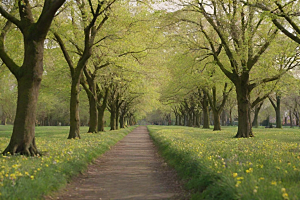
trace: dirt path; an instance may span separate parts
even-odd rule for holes
[[[90,165],[86,173],[77,177],[64,189],[51,197],[47,197],[46,199],[61,199],[66,200],[70,199],[74,200],[79,199],[99,199],[103,200],[114,199],[138,199],[142,200],[155,199],[177,199],[175,200],[186,199],[186,192],[182,189],[181,184],[177,181],[177,177],[174,171],[169,169],[163,161],[157,154],[157,150],[152,141],[149,135],[146,127],[140,126],[130,133],[119,142],[110,150],[96,160],[94,164]]]

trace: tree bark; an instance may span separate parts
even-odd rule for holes
[[[196,114],[196,127],[200,128],[200,126],[201,122],[200,124],[201,115],[198,111]]]
[[[178,122],[178,118],[179,118],[178,114],[175,114],[175,125],[179,125]]]
[[[191,111],[189,111],[188,118],[188,126],[191,127],[193,126],[193,116]]]
[[[294,127],[293,122],[293,118],[292,109],[289,110],[290,120],[290,127],[293,128]]]
[[[104,109],[100,107],[98,107],[98,131],[102,132],[106,131],[104,129],[104,117],[105,107]]]
[[[223,109],[221,116],[221,124],[222,126],[226,126],[226,114],[224,110]]]
[[[220,115],[220,113],[216,111],[213,112],[214,122],[214,127],[213,131],[221,130]]]
[[[30,156],[34,156],[39,154],[36,146],[35,139],[35,132],[36,108],[38,96],[38,92],[40,87],[41,79],[33,79],[29,77],[23,77],[18,80],[18,95],[16,116],[14,124],[13,131],[10,142],[8,146],[4,151],[3,154],[7,154],[9,151],[11,155],[18,153]]]
[[[203,96],[202,108],[203,112],[203,127],[204,129],[208,129],[210,128],[209,117],[209,103],[207,97],[207,96],[205,93]]]
[[[178,125],[181,126],[182,126],[182,116],[183,115],[179,114],[178,119]]]
[[[258,121],[258,115],[261,108],[263,104],[263,102],[260,103],[255,106],[254,113],[254,118],[252,124],[253,127],[258,128],[259,124]]]
[[[2,115],[1,123],[2,125],[6,125],[7,121],[7,118],[4,112]]]
[[[273,101],[272,98],[269,97],[269,99],[275,111],[276,115],[276,128],[282,128],[281,115],[281,96],[277,94],[276,95],[276,102]]]
[[[98,131],[102,132],[106,131],[104,129],[105,124],[104,123],[104,116],[105,110],[107,106],[108,97],[109,89],[107,88],[105,88],[105,92],[103,93],[102,94],[98,85],[97,87],[97,96],[98,104],[97,102],[98,116]],[[101,101],[102,99],[102,103],[101,105]]]
[[[251,108],[250,99],[250,92],[247,85],[239,84],[241,85],[236,85],[236,90],[238,105],[238,131],[235,137],[238,138],[245,138],[254,137],[253,133],[252,132],[252,125],[250,121]]]
[[[111,129],[109,130],[116,130],[116,110],[115,105],[112,104],[111,109],[110,124]]]
[[[125,116],[121,114],[120,117],[120,128],[125,128]]]
[[[91,133],[97,133],[98,117],[97,103],[95,98],[93,98],[95,97],[90,95],[89,100],[89,128],[88,132]]]
[[[78,78],[77,81],[72,81],[71,89],[70,108],[70,127],[68,139],[71,139],[80,138],[80,125],[79,106],[79,86],[80,82]]]
[[[116,101],[116,111],[115,118],[116,116],[115,121],[116,130],[120,129],[119,128],[119,122],[120,112],[120,108],[119,101]]]

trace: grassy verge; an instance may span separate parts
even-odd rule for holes
[[[81,127],[82,135],[81,133],[82,139],[74,140],[70,140],[66,139],[68,134],[69,127],[36,127],[36,140],[37,146],[41,152],[45,152],[45,156],[39,157],[11,156],[4,156],[0,155],[0,199],[41,199],[43,195],[55,190],[65,185],[70,178],[71,177],[86,169],[87,165],[94,159],[102,154],[118,141],[136,127],[131,127],[116,131],[110,131],[102,133],[92,134],[87,133],[87,127]],[[0,151],[2,152],[8,144],[11,134],[12,126],[0,126]]]
[[[199,129],[195,128],[167,126],[148,126],[151,136],[160,149],[164,158],[172,166],[179,172],[180,176],[187,180],[186,187],[193,192],[192,199],[270,199],[274,200],[279,199],[300,199],[300,134],[299,128],[291,129],[286,128],[282,129],[254,129],[254,133],[256,137],[247,139],[237,139],[233,138],[238,128],[233,127],[224,127],[222,131],[214,132],[210,130]]]

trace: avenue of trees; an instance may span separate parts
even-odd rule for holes
[[[175,125],[182,125],[209,128],[212,120],[215,131],[221,130],[221,125],[234,124],[235,118],[239,127],[235,137],[254,137],[252,127],[256,127],[260,124],[258,119],[263,117],[268,121],[272,113],[275,113],[276,128],[282,128],[282,121],[286,124],[289,117],[291,126],[294,119],[299,126],[299,74],[300,50],[299,1],[278,1],[272,2],[261,0],[238,1],[210,0],[165,2],[164,6],[154,2],[139,2],[111,0],[104,1],[84,0],[67,1],[61,0],[30,1],[26,0],[4,1],[0,4],[0,23],[2,27],[0,37],[0,56],[1,60],[0,77],[1,85],[0,98],[1,118],[2,124],[13,123],[14,127],[11,139],[3,154],[23,154],[33,156],[39,154],[38,147],[35,142],[35,125],[70,125],[68,139],[80,138],[80,125],[88,125],[91,133],[104,132],[104,126],[109,126],[113,130],[137,123],[138,119],[145,119],[157,124],[163,121],[170,125],[174,116]]]

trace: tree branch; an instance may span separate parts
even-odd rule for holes
[[[6,53],[4,43],[6,35],[9,30],[11,26],[12,22],[8,21],[7,21],[4,27],[1,32],[0,39],[0,56],[3,62],[8,68],[11,72],[17,79],[20,78],[20,67],[14,62],[10,56]]]
[[[16,18],[12,15],[5,11],[1,5],[0,7],[0,14],[9,21],[14,24],[20,29],[22,30],[22,28],[21,21]]]
[[[72,78],[75,72],[74,69],[74,65],[71,58],[70,57],[62,40],[58,34],[56,33],[54,33],[54,35],[60,47],[67,62],[71,73]]]

